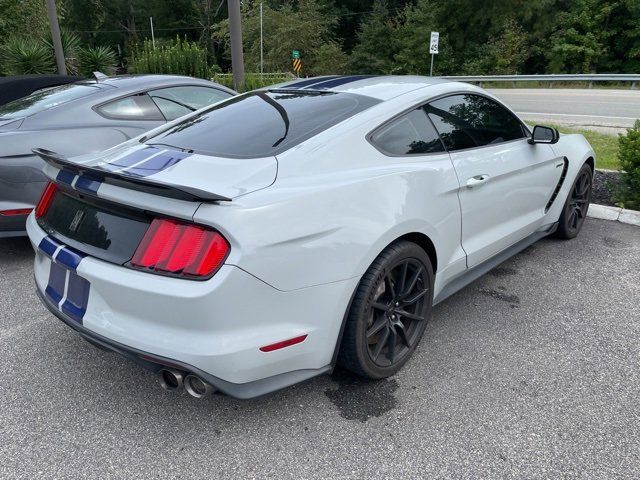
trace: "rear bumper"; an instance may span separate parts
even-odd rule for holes
[[[85,290],[80,313],[59,296],[51,295],[51,287],[56,283],[55,274],[66,264],[55,261],[40,246],[46,235],[31,215],[27,222],[29,237],[36,251],[34,266],[37,289],[46,306],[58,317],[95,343],[124,355],[142,365],[156,371],[165,365],[196,373],[223,392],[241,398],[253,397],[312,377],[330,370],[343,317],[358,279],[354,279],[285,292],[277,290],[237,267],[225,264],[212,279],[205,281],[193,281],[159,276],[130,269],[89,257],[76,258],[73,264],[73,282]],[[305,334],[309,337],[302,343],[271,352],[260,352],[260,347]],[[69,299],[72,295],[72,276],[69,272],[67,278]],[[64,285],[64,273],[58,278],[58,285]]]
[[[59,310],[37,289],[37,293],[41,301],[53,315],[80,334],[86,340],[104,350],[116,353],[123,356],[140,366],[155,373],[164,368],[170,368],[197,375],[210,384],[219,391],[230,396],[241,399],[247,399],[257,397],[309,379],[325,373],[329,373],[333,369],[330,365],[317,369],[297,370],[254,381],[241,384],[232,383],[212,375],[198,368],[180,361],[152,354],[116,342],[89,330],[70,317]]]

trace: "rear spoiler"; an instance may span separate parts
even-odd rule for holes
[[[68,171],[81,176],[86,176],[92,180],[99,181],[108,184],[168,198],[209,203],[221,201],[231,201],[231,198],[226,197],[188,186],[160,183],[124,175],[114,172],[71,162],[63,156],[54,152],[40,148],[34,148],[32,152],[54,167]]]

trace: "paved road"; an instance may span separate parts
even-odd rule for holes
[[[415,358],[395,378],[370,384],[340,372],[246,403],[217,395],[203,401],[161,390],[154,377],[115,355],[95,349],[53,317],[39,304],[33,291],[30,248],[23,241],[0,241],[0,478],[267,478],[638,478],[640,462],[640,228],[588,218],[580,238],[570,242],[543,240],[437,307]]]
[[[635,119],[640,118],[640,90],[578,89],[491,89],[490,91],[508,104],[525,119],[589,126],[626,127],[632,126]]]

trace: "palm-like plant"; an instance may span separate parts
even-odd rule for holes
[[[63,29],[61,31],[61,41],[65,58],[65,63],[67,74],[74,75],[78,73],[79,56],[81,48],[81,40],[77,35],[67,30]],[[54,50],[51,32],[49,30],[46,35],[41,41],[46,45],[50,52],[50,55],[54,55]]]
[[[107,75],[113,75],[117,66],[117,61],[116,54],[109,47],[101,46],[93,47],[80,49],[79,56],[80,73],[86,76],[90,76],[93,72],[98,71]]]
[[[46,74],[55,72],[55,66],[54,59],[46,45],[36,40],[24,38],[13,37],[8,39],[0,49],[0,62],[4,74],[9,75],[34,74]]]

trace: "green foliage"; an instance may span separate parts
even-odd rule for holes
[[[240,92],[250,91],[256,89],[270,86],[278,83],[282,83],[294,79],[290,74],[284,74],[272,73],[261,75],[258,73],[247,73],[245,76],[245,84],[240,90]],[[212,81],[222,84],[230,88],[234,88],[233,83],[233,78],[232,74],[216,73],[212,75]]]
[[[176,37],[175,41],[159,45],[154,49],[151,40],[145,40],[141,48],[133,52],[129,65],[129,70],[134,73],[176,74],[204,78],[209,78],[210,69],[207,64],[207,58],[206,51],[195,43]]]
[[[376,1],[373,7],[373,11],[363,22],[357,34],[357,43],[350,56],[350,66],[353,73],[366,74],[387,74],[393,72],[395,67],[394,56],[398,49],[398,27],[390,17],[389,9],[386,2]]]
[[[338,23],[335,15],[323,11],[321,3],[314,0],[300,0],[295,4],[287,2],[275,9],[268,3],[263,5],[264,43],[264,72],[285,71],[292,71],[292,51],[297,50],[301,52],[302,68],[302,75],[306,76],[345,72],[348,60],[339,43],[334,40],[333,31]],[[245,67],[248,72],[260,71],[260,26],[259,1],[252,0],[243,3],[242,14]],[[225,51],[229,52],[229,33],[227,21],[221,21],[214,30],[214,39],[222,45]]]
[[[80,73],[85,76],[90,77],[94,71],[100,72],[106,75],[114,75],[117,65],[117,61],[116,54],[110,48],[103,46],[98,46],[96,47],[92,47],[84,48],[79,51],[79,59]]]
[[[0,49],[0,65],[2,65],[2,73],[6,75],[39,74],[47,74],[55,72],[55,66],[54,59],[46,45],[39,41],[35,40],[15,37],[10,37]]]
[[[619,145],[619,159],[622,170],[625,172],[622,176],[622,187],[618,193],[617,202],[625,208],[640,210],[640,120],[636,120],[633,128],[629,129],[626,134],[620,135],[618,139]]]
[[[79,56],[81,48],[81,39],[75,34],[66,29],[61,29],[61,41],[65,58],[65,64],[68,75],[77,75],[79,71]],[[55,58],[52,36],[50,28],[42,40],[49,50],[51,55]]]
[[[11,36],[20,36],[34,38],[38,38],[45,33],[48,28],[48,23],[45,4],[42,0],[0,0],[0,43]]]

